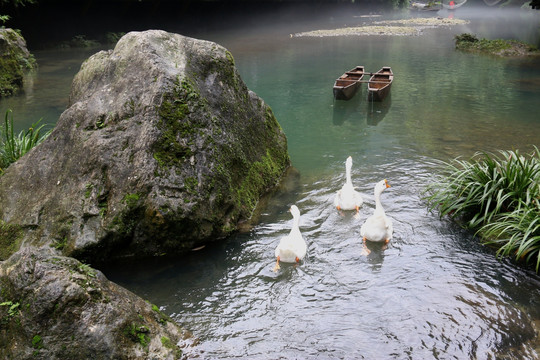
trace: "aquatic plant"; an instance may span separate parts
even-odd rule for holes
[[[441,217],[448,216],[461,222],[465,227],[475,230],[485,243],[497,246],[499,256],[515,255],[517,260],[523,260],[527,263],[536,262],[536,271],[540,270],[540,151],[536,146],[534,152],[526,156],[521,155],[518,151],[499,151],[499,155],[483,153],[474,155],[470,160],[455,159],[447,164],[438,181],[428,187],[426,199],[430,210],[438,209]]]
[[[40,125],[41,119],[34,123],[29,129],[21,131],[17,136],[14,132],[13,115],[9,116],[12,110],[7,110],[5,116],[5,120],[3,125],[0,125],[0,175],[3,173],[4,169],[28,152],[34,147],[39,144],[50,134],[51,130],[44,132],[43,131],[45,124]]]
[[[480,230],[487,244],[492,244],[499,248],[497,252],[498,256],[510,256],[515,255],[516,260],[522,260],[528,263],[535,264],[535,269],[537,273],[540,269],[540,203],[538,198],[535,198],[531,205],[521,204],[522,206],[512,212],[503,214],[497,217],[497,221],[487,224]]]

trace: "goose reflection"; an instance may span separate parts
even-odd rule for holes
[[[370,242],[366,242],[365,246],[369,252],[366,256],[368,263],[370,264],[373,271],[380,270],[383,264],[385,256],[385,251],[388,245],[384,243]]]

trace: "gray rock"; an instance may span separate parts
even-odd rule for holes
[[[0,282],[2,290],[0,294],[0,359],[45,359],[49,360],[84,359],[180,359],[187,358],[193,342],[191,335],[183,330],[155,306],[144,301],[132,293],[107,280],[103,274],[72,258],[52,255],[48,249],[37,250],[27,247],[0,264]]]
[[[37,66],[34,58],[27,48],[25,39],[18,33],[12,29],[6,28],[0,28],[0,98],[17,94],[23,88],[24,76],[27,71],[34,70]]]
[[[232,55],[220,45],[161,31],[131,32],[120,39],[114,50],[99,52],[84,62],[73,82],[68,109],[62,114],[52,134],[41,144],[8,168],[0,179],[0,218],[4,223],[22,229],[18,242],[38,247],[51,245],[69,255],[95,263],[121,257],[139,257],[182,253],[207,242],[220,239],[237,230],[240,224],[249,219],[260,198],[277,184],[290,163],[285,135],[269,107],[244,85],[235,67]]]

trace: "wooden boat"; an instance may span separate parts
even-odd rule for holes
[[[333,87],[333,94],[335,99],[342,100],[348,100],[352,98],[356,93],[360,87],[361,83],[360,82],[364,75],[364,66],[356,66],[355,68],[350,70],[346,72],[337,79],[336,80]]]
[[[370,78],[368,84],[368,99],[372,101],[381,101],[387,96],[390,91],[391,85],[393,81],[393,73],[390,67],[383,67],[377,72],[373,74]]]
[[[466,0],[458,3],[453,0],[452,0],[447,4],[443,3],[442,5],[445,9],[449,10],[453,10],[458,8],[463,5],[468,1]]]

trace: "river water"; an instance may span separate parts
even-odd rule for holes
[[[453,36],[467,31],[487,38],[512,37],[539,44],[540,12],[488,10],[475,12],[464,7],[454,13],[424,14],[420,16],[451,16],[471,21],[467,25],[425,29],[419,37],[363,36],[316,38],[290,36],[299,31],[357,25],[383,19],[359,11],[343,15],[330,13],[315,20],[296,23],[284,15],[273,23],[249,21],[246,26],[190,34],[225,45],[232,53],[244,82],[270,105],[287,136],[291,159],[300,176],[267,204],[258,223],[252,229],[174,261],[146,262],[103,269],[108,277],[154,303],[200,339],[195,351],[200,358],[215,359],[540,359],[540,277],[509,262],[497,260],[492,249],[482,246],[471,233],[427,210],[422,193],[440,169],[438,161],[500,149],[528,151],[540,143],[539,97],[540,91],[540,59],[507,59],[455,52]],[[67,104],[70,83],[81,62],[95,50],[43,50],[35,53],[41,67],[26,95],[0,103],[2,112],[11,107],[21,128],[43,116],[46,123],[54,122]],[[365,86],[351,101],[333,101],[332,82],[347,69],[363,64],[369,72],[390,65],[395,75],[390,97],[380,103],[368,103]],[[382,204],[394,224],[394,237],[386,249],[375,246],[367,257],[361,254],[360,226],[374,208],[373,185],[385,177],[392,186],[382,194]],[[288,208],[295,203],[301,211],[300,228],[308,244],[308,256],[300,265],[285,265],[274,274],[274,248],[291,227],[292,221]],[[344,162],[348,155],[353,157],[352,181],[365,199],[358,218],[351,213],[339,213],[332,205],[333,197],[344,181]],[[387,16],[404,18],[420,14],[399,13]]]

